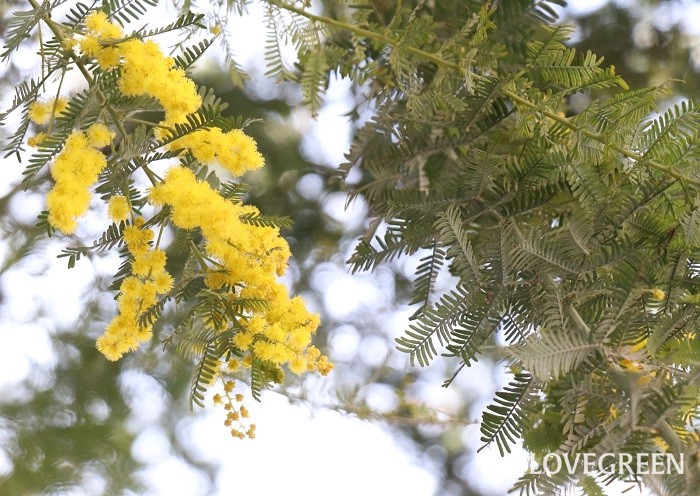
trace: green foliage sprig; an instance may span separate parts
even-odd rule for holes
[[[622,78],[596,54],[569,49],[570,27],[552,26],[559,1],[471,2],[399,2],[381,13],[373,2],[358,2],[338,10],[346,18],[334,18],[310,12],[294,3],[275,0],[267,3],[296,16],[295,29],[315,29],[322,41],[310,61],[300,57],[303,72],[324,65],[362,85],[376,115],[357,132],[343,171],[359,166],[364,178],[351,193],[368,200],[373,220],[349,261],[352,270],[367,270],[404,255],[423,254],[416,271],[413,303],[419,305],[404,336],[397,339],[397,349],[409,353],[411,362],[425,367],[442,354],[459,372],[483,355],[499,358],[514,372],[514,379],[483,414],[482,441],[495,442],[502,454],[520,438],[539,462],[550,452],[573,458],[576,453],[668,453],[692,459],[698,447],[698,323],[697,215],[700,175],[698,170],[700,114],[696,103],[684,99],[657,115],[657,100],[670,94],[670,85],[630,90]],[[644,481],[643,473],[586,474],[580,464],[573,473],[527,473],[513,488],[523,494],[561,494],[568,485],[577,485],[590,494],[605,494],[602,485],[616,479]],[[663,476],[669,494],[690,494],[699,474],[688,464],[684,473]],[[455,289],[433,296],[434,280],[442,269],[458,278]],[[269,21],[278,33],[290,28],[278,14]],[[572,96],[584,94],[588,103],[573,105]],[[386,226],[386,234],[373,236],[380,225]]]

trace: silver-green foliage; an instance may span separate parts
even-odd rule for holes
[[[313,15],[290,3],[269,1],[270,34],[286,32],[300,49],[300,73],[306,101],[317,109],[320,69],[350,77],[367,96],[376,115],[358,130],[343,171],[359,166],[364,178],[351,192],[367,200],[373,220],[349,262],[353,271],[368,270],[398,257],[427,250],[417,269],[412,303],[418,305],[409,327],[396,344],[418,365],[427,366],[441,354],[458,372],[482,355],[500,357],[515,375],[482,416],[482,441],[495,442],[502,454],[521,438],[539,462],[546,453],[668,452],[691,459],[698,449],[700,340],[696,337],[699,305],[700,208],[700,113],[695,101],[676,101],[658,115],[656,102],[670,94],[670,85],[631,90],[602,58],[567,47],[571,28],[554,26],[556,1],[483,1],[399,2],[387,12],[378,10],[376,2],[362,0],[337,7],[344,20]],[[525,474],[513,488],[523,494],[560,494],[573,483],[589,494],[604,494],[604,484],[614,479],[644,480],[646,475],[584,474],[580,464],[575,474]],[[690,494],[698,482],[698,471],[688,463],[684,475],[667,475],[660,481],[670,495]],[[436,275],[446,267],[457,279],[456,287],[442,295],[432,295]],[[288,75],[276,61],[274,75]],[[374,236],[379,225],[386,226],[386,234]],[[573,106],[571,95],[584,95]]]

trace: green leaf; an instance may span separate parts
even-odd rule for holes
[[[525,405],[528,401],[527,395],[532,383],[532,377],[527,373],[521,373],[515,375],[512,381],[501,391],[497,392],[493,403],[484,410],[480,429],[482,435],[481,440],[484,444],[477,451],[481,451],[495,440],[501,456],[511,452],[510,446],[517,441],[528,424],[528,409]]]

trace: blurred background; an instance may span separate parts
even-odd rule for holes
[[[478,418],[506,377],[501,366],[482,359],[445,390],[440,384],[454,372],[443,359],[427,369],[410,368],[407,356],[394,351],[393,339],[402,333],[413,310],[409,305],[410,281],[420,256],[403,257],[370,273],[350,274],[345,264],[368,220],[361,198],[348,205],[335,175],[356,129],[349,118],[368,119],[372,111],[363,107],[361,92],[347,81],[330,79],[322,110],[314,118],[300,106],[300,90],[291,83],[279,85],[264,77],[264,20],[254,2],[244,18],[232,14],[224,42],[250,78],[240,87],[223,64],[226,47],[215,45],[193,74],[198,83],[213,87],[235,115],[264,119],[249,128],[267,161],[263,171],[245,177],[253,187],[249,200],[267,214],[291,216],[295,226],[284,233],[295,255],[284,281],[323,318],[316,345],[329,354],[337,369],[326,379],[289,380],[281,389],[264,394],[262,404],[246,403],[258,428],[256,440],[231,439],[220,408],[189,411],[188,397],[192,365],[161,344],[173,329],[173,312],[166,313],[153,342],[116,363],[105,361],[93,344],[115,312],[113,293],[107,290],[119,262],[115,254],[95,254],[68,270],[66,260],[57,257],[63,247],[89,243],[105,229],[105,211],[97,203],[74,239],[48,238],[34,226],[48,187],[46,175],[25,192],[21,183],[23,165],[10,156],[0,160],[0,495],[220,495],[233,493],[311,495],[503,495],[529,464],[524,452],[515,452],[501,460],[496,449],[480,451]],[[700,90],[700,1],[578,0],[561,11],[562,21],[575,26],[574,45],[606,57],[633,89],[677,78],[676,97],[697,98]],[[18,82],[37,72],[36,41],[28,43],[0,72],[0,110],[8,107]],[[4,0],[0,5],[0,19],[26,7],[22,1]],[[333,12],[333,2],[315,4],[317,11]],[[363,180],[360,170],[346,178],[350,185]],[[0,46],[5,23],[0,20]],[[0,141],[9,133],[0,127]],[[389,11],[393,0],[382,0]],[[175,7],[163,6],[173,16]],[[192,3],[204,9],[206,1]]]

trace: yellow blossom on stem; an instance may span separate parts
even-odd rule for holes
[[[182,148],[188,150],[201,164],[218,164],[230,171],[235,176],[239,176],[249,170],[254,170],[264,166],[264,159],[258,151],[256,142],[239,129],[235,129],[225,133],[219,128],[207,128],[190,133],[175,141],[168,146],[173,149]]]
[[[41,132],[43,133],[39,133],[27,139],[27,144],[32,147],[38,147],[47,137],[46,133]]]
[[[250,414],[247,408],[242,404],[243,394],[235,394],[235,400],[236,404],[234,404],[234,399],[232,399],[230,393],[235,384],[232,380],[222,381],[224,388],[223,394],[216,393],[213,398],[214,404],[222,405],[226,413],[223,424],[230,429],[230,433],[234,437],[242,439],[247,436],[251,439],[254,438],[255,428],[255,424],[245,425],[245,419],[248,419]]]
[[[255,439],[255,433],[256,425],[252,423],[246,434],[249,439]]]
[[[163,271],[162,273],[156,275],[153,279],[154,284],[156,291],[160,294],[164,294],[168,292],[172,289],[174,282],[173,277],[167,272]]]
[[[243,362],[257,358],[279,366],[288,365],[293,372],[316,371],[327,374],[333,367],[326,357],[321,358],[319,351],[309,344],[319,324],[319,315],[309,313],[300,297],[290,298],[285,287],[276,278],[284,273],[289,255],[289,248],[277,229],[252,225],[242,221],[241,216],[258,213],[256,209],[231,202],[225,199],[206,182],[197,180],[193,172],[183,167],[174,167],[167,172],[163,182],[150,189],[149,199],[154,205],[170,205],[172,223],[183,229],[200,228],[205,239],[208,255],[219,262],[224,270],[218,272],[215,289],[225,284],[239,288],[239,297],[268,301],[269,307],[239,321],[242,327],[233,337],[233,344],[242,351],[252,352]],[[204,279],[208,285],[212,279]]]
[[[110,22],[104,11],[93,11],[86,17],[85,24],[87,31],[85,35],[79,42],[80,49],[86,55],[98,60],[102,69],[109,69],[114,68],[119,60],[119,52],[115,51],[114,47],[103,43],[123,38],[124,34],[122,28],[118,25]]]
[[[163,250],[155,249],[151,250],[149,242],[153,239],[152,229],[141,229],[143,218],[137,218],[133,225],[124,228],[124,240],[133,258],[132,267],[132,275],[125,278],[120,285],[120,294],[118,300],[119,313],[107,327],[104,333],[97,341],[97,347],[109,360],[118,360],[124,353],[134,350],[142,343],[152,338],[152,328],[141,320],[142,316],[158,302],[158,295],[167,293],[172,287],[172,277],[165,271],[166,255]]]
[[[334,368],[334,364],[329,360],[327,356],[320,356],[317,362],[317,369],[320,374],[324,376],[328,375]]]
[[[105,12],[98,10],[92,12],[86,17],[85,24],[88,29],[103,39],[115,39],[123,37],[123,32],[120,26],[109,21]]]
[[[127,198],[123,196],[117,196],[110,198],[108,205],[108,215],[113,221],[118,223],[125,220],[129,217],[131,210]]]
[[[100,44],[100,41],[97,36],[93,35],[87,35],[80,40],[79,43],[80,50],[86,55],[93,58],[99,58],[102,48]]]
[[[56,183],[47,196],[48,221],[55,228],[67,234],[72,234],[77,227],[77,219],[86,213],[89,207],[91,196],[88,190],[97,180],[99,175],[107,165],[106,157],[91,145],[88,135],[96,128],[102,128],[102,124],[95,124],[88,129],[87,134],[76,130],[67,138],[64,148],[56,157],[51,173]]]
[[[165,110],[165,119],[162,124],[170,127],[175,124],[185,122],[187,116],[200,108],[202,102],[194,82],[188,78],[183,70],[175,67],[174,58],[164,56],[158,44],[151,40],[145,41],[135,38],[123,40],[124,35],[121,27],[109,21],[106,14],[101,11],[93,11],[87,17],[85,23],[87,30],[85,35],[80,41],[80,47],[84,54],[98,61],[102,69],[106,70],[120,67],[121,73],[118,83],[120,91],[126,96],[151,96],[158,100]]]
[[[53,110],[55,114],[55,115],[59,115],[63,113],[68,107],[68,103],[66,99],[62,98],[57,98],[54,102],[53,106]]]
[[[118,67],[119,63],[121,59],[121,53],[117,47],[106,47],[101,50],[97,56],[97,60],[100,66],[104,70],[110,70]]]
[[[107,126],[101,123],[97,123],[89,127],[86,133],[88,141],[91,147],[100,148],[107,146],[115,136],[115,133],[109,130]]]
[[[29,105],[28,112],[28,116],[31,121],[37,124],[43,125],[48,123],[52,117],[52,116],[59,115],[67,109],[67,101],[62,98],[55,99],[57,100],[51,99],[45,102],[36,101]]]
[[[658,301],[662,301],[665,299],[666,295],[664,291],[660,289],[656,288],[655,288],[651,290],[650,291],[650,295],[653,299]]]
[[[147,95],[156,98],[162,105],[166,113],[164,123],[169,126],[184,122],[187,115],[198,110],[202,102],[197,92],[195,83],[187,77],[182,69],[174,68],[172,59],[166,58],[161,51],[159,46],[153,41],[144,42],[133,38],[119,45],[123,59],[121,66],[121,77],[119,81],[119,88],[124,95],[131,96]]]
[[[64,38],[61,43],[61,44],[64,49],[64,50],[69,51],[73,49],[78,43],[76,39],[74,38]]]

